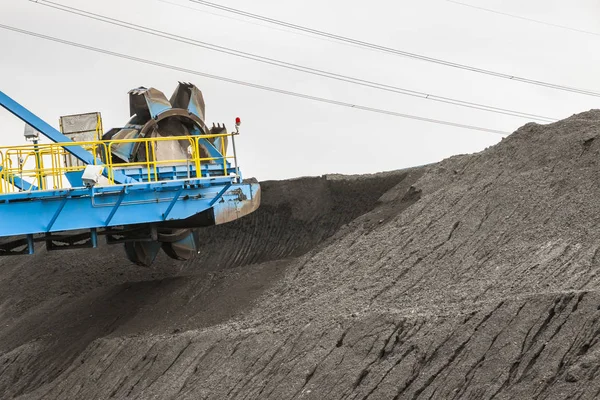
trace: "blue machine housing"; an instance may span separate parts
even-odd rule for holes
[[[151,265],[161,247],[170,257],[182,260],[188,259],[198,252],[199,245],[195,228],[229,222],[255,211],[260,204],[260,187],[258,183],[243,183],[237,164],[233,166],[219,150],[224,147],[225,136],[213,137],[204,124],[204,104],[199,91],[193,85],[180,84],[170,102],[184,108],[173,108],[164,97],[156,101],[158,91],[137,89],[134,96],[145,96],[146,107],[140,106],[139,97],[132,101],[133,118],[139,119],[144,112],[149,111],[151,119],[143,125],[156,130],[160,119],[175,118],[180,122],[185,115],[182,109],[192,117],[182,123],[188,135],[208,135],[197,138],[204,154],[211,162],[165,165],[148,168],[139,164],[127,165],[135,156],[135,148],[124,142],[120,150],[128,149],[122,164],[107,165],[102,172],[112,180],[110,185],[86,187],[82,180],[83,170],[64,173],[71,187],[43,190],[21,178],[0,171],[0,179],[9,180],[19,191],[0,194],[0,239],[0,255],[34,253],[36,242],[45,242],[47,250],[98,246],[98,236],[105,236],[108,244],[124,243],[127,256],[131,261],[141,265]],[[87,165],[101,165],[108,160],[104,157],[97,158],[80,146],[67,145],[71,140],[0,91],[0,105],[56,143],[63,144],[66,151]],[[117,149],[120,140],[112,138],[127,127],[113,132],[105,139],[112,142]],[[151,129],[141,129],[133,136],[148,137]]]

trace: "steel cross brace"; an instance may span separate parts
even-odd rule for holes
[[[6,175],[2,178],[19,189],[25,191],[35,190],[39,190],[40,189],[36,186],[13,174],[4,174]],[[4,167],[0,166],[0,172],[2,172],[3,168]]]
[[[41,133],[52,141],[58,144],[72,142],[69,138],[57,130],[27,109],[8,96],[4,92],[0,91],[0,105],[17,117]],[[95,164],[102,165],[101,160],[96,160],[94,156],[80,146],[64,146],[65,150],[86,164],[91,165]],[[127,176],[117,171],[113,171],[114,182],[124,184],[137,182],[132,178]]]

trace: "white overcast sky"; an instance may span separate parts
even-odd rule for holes
[[[500,141],[501,136],[366,112],[281,95],[124,60],[18,34],[0,29],[0,89],[56,127],[60,115],[97,111],[103,114],[105,130],[125,124],[129,118],[127,90],[138,86],[155,87],[169,96],[179,81],[192,81],[203,91],[207,107],[207,123],[225,122],[231,130],[236,115],[243,119],[242,134],[236,143],[243,174],[264,180],[330,173],[367,173],[431,163],[453,155],[479,151]],[[296,0],[213,1],[221,4],[297,24],[401,50],[532,79],[600,91],[600,36],[585,34],[488,13],[441,0]],[[67,5],[219,45],[324,70],[442,96],[559,118],[598,107],[600,99],[533,86],[332,42],[231,15],[183,0],[165,0],[181,6],[158,0],[54,0]],[[0,23],[198,71],[350,103],[512,132],[528,120],[483,112],[375,90],[270,66],[151,36],[55,10],[26,0],[0,0]],[[600,34],[600,0],[465,0],[468,3]],[[14,144],[22,141],[23,123],[0,108],[0,144]]]

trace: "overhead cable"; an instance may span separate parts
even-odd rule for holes
[[[590,35],[600,36],[600,33],[584,30],[562,25],[547,22],[518,15],[512,14],[491,9],[483,7],[473,5],[457,1],[451,0],[445,0],[448,2],[467,7],[487,12],[505,16],[526,21],[548,26]]]
[[[100,53],[145,64],[203,77],[262,90],[286,95],[313,101],[351,108],[359,110],[382,114],[426,122],[460,128],[497,134],[505,136],[510,134],[509,132],[488,128],[465,124],[412,115],[356,104],[329,99],[310,95],[262,85],[225,77],[223,77],[147,59],[132,56],[104,49],[54,37],[6,25],[0,23],[0,29],[3,29],[59,43],[66,45]]]
[[[225,11],[246,17],[263,21],[273,24],[338,40],[337,41],[355,44],[372,50],[376,50],[446,66],[510,80],[554,89],[569,92],[596,97],[600,97],[600,93],[595,91],[571,87],[538,80],[520,77],[514,75],[485,69],[427,56],[388,47],[318,30],[255,14],[203,0],[188,0],[192,2]]]
[[[113,25],[194,46],[254,61],[326,78],[371,88],[453,105],[468,108],[542,122],[556,122],[557,118],[528,113],[497,107],[440,96],[361,79],[287,62],[217,45],[139,25],[64,5],[48,0],[39,0],[34,2],[55,9]]]
[[[165,0],[156,0],[159,2],[184,9],[215,16],[243,23],[275,30],[313,39],[325,41],[332,43],[339,43],[341,42],[335,40],[317,36],[310,34],[289,29],[275,27],[269,24],[254,21],[242,18],[237,18],[234,16],[217,13],[191,6],[178,3],[173,1]],[[360,48],[360,46],[358,46],[346,43],[341,43],[351,47]]]

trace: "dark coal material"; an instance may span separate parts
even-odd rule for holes
[[[162,258],[152,271],[126,264],[119,248],[104,248],[99,251],[53,253],[0,260],[0,392],[6,398],[265,399],[432,399],[597,398],[600,393],[600,202],[600,111],[590,111],[548,126],[528,124],[496,146],[474,155],[453,157],[435,165],[373,176],[308,178],[263,184],[263,206],[256,214],[232,224],[205,229],[203,254],[183,266]]]

